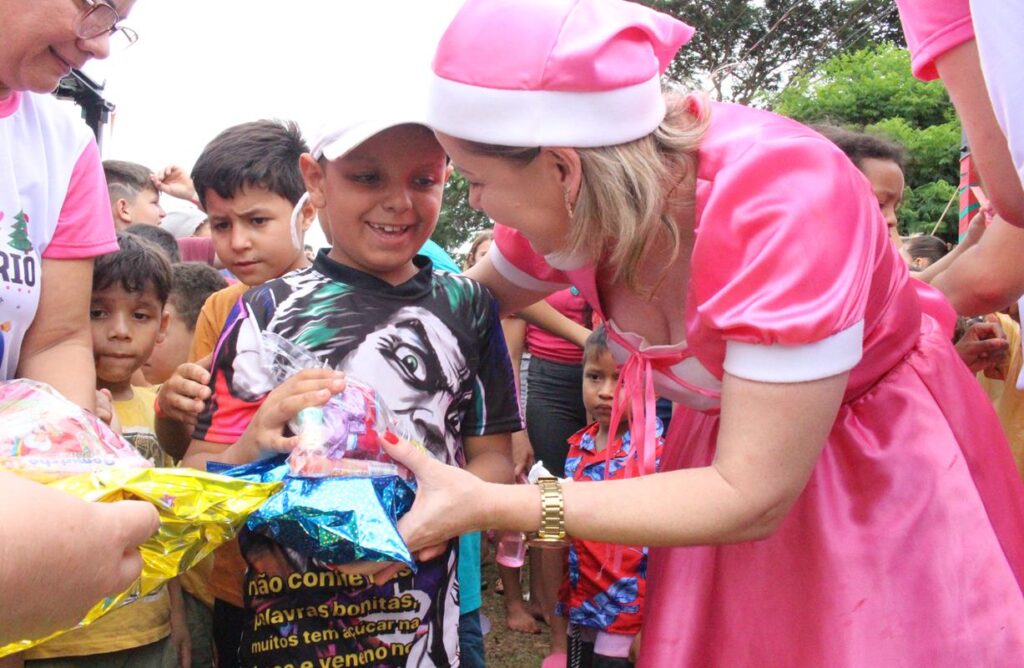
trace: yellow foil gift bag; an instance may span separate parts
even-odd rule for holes
[[[144,564],[140,578],[125,592],[98,602],[75,628],[87,626],[111,610],[150,593],[169,580],[189,570],[221,545],[235,537],[250,513],[280,489],[280,483],[256,483],[190,469],[108,467],[58,480],[48,484],[88,501],[113,502],[124,500],[139,500],[151,502],[160,512],[161,521],[159,530],[139,548]],[[23,651],[72,629],[65,630],[45,637],[15,642],[0,648],[0,657]]]

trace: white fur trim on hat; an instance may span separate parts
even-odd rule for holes
[[[480,87],[443,78],[434,74],[431,81],[427,120],[430,126],[446,134],[462,139],[483,143],[522,147],[561,146],[581,148],[616,145],[636,140],[653,132],[664,119],[666,109],[659,75],[637,85],[599,92],[587,91],[510,90]]]

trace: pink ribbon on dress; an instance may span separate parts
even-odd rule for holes
[[[605,327],[609,337],[629,352],[629,357],[622,367],[616,388],[616,394],[609,425],[610,435],[617,435],[623,412],[622,399],[629,401],[631,412],[629,418],[631,440],[636,457],[631,457],[626,473],[627,477],[652,474],[656,467],[656,396],[654,388],[654,375],[656,371],[664,375],[687,390],[706,397],[719,398],[719,393],[698,386],[685,380],[672,371],[672,367],[694,356],[689,348],[680,349],[649,349],[641,351],[631,344],[610,324],[606,323]],[[611,448],[606,448],[606,471],[610,469],[611,458]]]

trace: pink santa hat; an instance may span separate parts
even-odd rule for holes
[[[467,0],[443,35],[434,58],[427,122],[441,132],[472,141],[513,146],[558,146],[589,147],[622,144],[649,134],[662,122],[666,111],[659,79],[680,47],[691,39],[695,29],[671,17],[625,0]]]

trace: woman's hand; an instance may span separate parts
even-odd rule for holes
[[[418,561],[426,561],[443,553],[449,540],[463,534],[483,528],[486,504],[484,498],[488,485],[469,472],[436,461],[427,452],[390,433],[384,436],[384,446],[388,455],[408,468],[416,476],[417,492],[412,509],[398,521],[398,527],[410,550]]]
[[[37,637],[76,624],[100,599],[123,592],[139,575],[143,563],[138,548],[160,526],[156,508],[145,502],[91,503],[55,489],[0,472],[0,601],[0,645],[28,637]]]
[[[965,249],[975,245],[980,242],[992,217],[988,211],[983,210],[974,215],[970,222],[964,238],[959,245]]]

